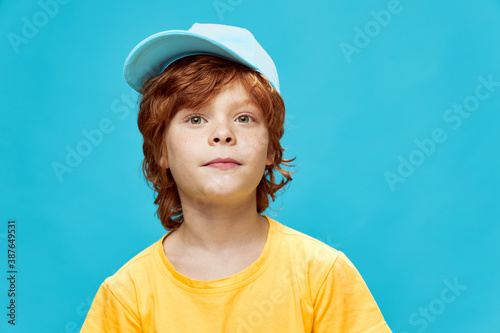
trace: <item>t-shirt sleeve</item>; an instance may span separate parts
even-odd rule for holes
[[[127,333],[132,333],[143,332],[139,321],[129,308],[124,304],[123,300],[118,299],[116,295],[112,291],[106,282],[103,282],[98,290],[82,327],[80,333],[99,333],[103,332],[108,333],[116,332]]]
[[[360,274],[344,253],[338,250],[338,255],[328,274],[319,289],[313,301],[314,311],[314,316],[313,333],[325,333],[329,332],[344,333],[390,333],[391,331],[384,319],[379,308]]]

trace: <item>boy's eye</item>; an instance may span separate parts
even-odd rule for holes
[[[243,121],[240,122],[247,123],[250,121],[250,117],[246,115],[243,115],[239,117],[237,118]]]
[[[201,124],[203,119],[202,118],[198,116],[194,116],[195,117],[191,117],[189,120],[190,123],[193,124]]]

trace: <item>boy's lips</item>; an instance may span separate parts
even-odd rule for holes
[[[210,166],[214,167],[223,166],[230,167],[242,164],[231,158],[216,158],[205,164],[202,166]]]

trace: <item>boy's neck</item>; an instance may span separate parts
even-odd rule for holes
[[[193,252],[202,252],[209,255],[226,256],[230,256],[236,254],[257,243],[262,243],[267,237],[269,225],[266,218],[258,213],[257,214],[255,201],[254,204],[246,206],[241,204],[228,206],[227,204],[221,205],[207,205],[200,209],[192,209],[188,206],[183,205],[184,221],[176,231],[177,241],[184,249],[188,249]]]

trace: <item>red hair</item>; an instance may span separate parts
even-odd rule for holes
[[[159,206],[156,213],[165,229],[171,231],[177,229],[183,221],[182,207],[175,182],[169,169],[162,168],[158,163],[161,156],[165,153],[164,134],[167,125],[179,109],[184,108],[198,109],[213,99],[225,85],[234,80],[239,80],[261,108],[264,114],[269,135],[269,144],[268,151],[274,151],[274,161],[272,165],[267,165],[261,180],[257,188],[257,213],[262,213],[269,205],[268,194],[275,201],[275,194],[289,182],[293,173],[283,169],[281,165],[288,166],[295,158],[287,160],[282,157],[285,149],[281,147],[280,140],[284,133],[285,108],[283,100],[280,95],[263,75],[253,69],[232,61],[219,57],[207,55],[192,55],[177,60],[170,65],[159,75],[148,80],[142,87],[138,120],[138,127],[144,138],[143,148],[144,158],[142,165],[142,170],[147,182],[157,194],[154,202]],[[275,182],[274,170],[278,171],[283,177],[279,183]]]

